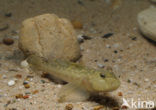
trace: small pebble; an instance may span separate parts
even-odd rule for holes
[[[29,92],[25,92],[26,95],[27,93],[27,95],[32,93]]]
[[[113,45],[114,48],[118,48],[120,45],[117,43]]]
[[[108,38],[114,35],[112,34],[114,33],[108,33],[103,36],[101,37],[104,38]]]
[[[60,84],[58,84],[57,87],[60,88],[63,86]]]
[[[22,76],[21,74],[18,74],[14,76],[19,79],[23,77]]]
[[[88,40],[93,39],[91,37],[84,35],[81,37],[86,40]]]
[[[116,50],[114,50],[114,53],[117,54],[119,52]]]
[[[28,84],[24,84],[24,86],[26,89],[30,88],[30,85]]]
[[[31,93],[34,94],[36,94],[40,91],[36,90],[35,90]]]
[[[136,41],[137,39],[137,37],[133,37],[132,40]]]
[[[105,107],[102,105],[98,105],[94,107],[93,110],[101,110]]]
[[[108,59],[104,59],[104,62],[108,62],[109,60]]]
[[[122,92],[118,92],[118,96],[123,96]]]
[[[99,63],[97,63],[97,66],[100,68],[104,68],[104,65]]]
[[[25,95],[24,94],[23,99],[25,99],[29,98],[29,95]]]
[[[72,110],[73,109],[73,105],[71,104],[67,104],[65,108],[65,110]]]
[[[14,80],[10,80],[8,83],[8,86],[12,86],[15,85],[15,81]]]
[[[107,48],[111,48],[111,46],[107,44],[106,46]]]
[[[41,80],[42,83],[46,83],[46,81],[45,80]]]
[[[23,94],[18,94],[14,96],[17,98],[15,99],[23,98]]]
[[[70,22],[72,23],[72,24],[75,29],[82,29],[83,27],[83,25],[80,21],[74,20]]]
[[[113,107],[112,110],[120,110],[120,108],[118,107]]]
[[[14,42],[15,41],[11,38],[4,38],[3,41],[4,44],[7,45],[12,45]]]
[[[150,80],[146,78],[144,79],[146,83],[147,82]]]
[[[84,42],[84,38],[82,36],[84,35],[78,35],[77,38],[79,43],[83,43]]]
[[[28,84],[29,82],[28,81],[24,81],[23,84],[24,85]]]
[[[8,78],[7,77],[7,76],[3,74],[2,77],[4,79]]]
[[[21,66],[24,68],[28,67],[28,62],[25,60],[24,60],[21,62]]]
[[[79,3],[77,4],[84,5],[83,0],[78,0],[77,2]]]
[[[11,17],[12,15],[12,13],[10,12],[8,12],[6,13],[5,14],[6,17]]]
[[[126,81],[129,83],[131,83],[131,80],[129,79]]]

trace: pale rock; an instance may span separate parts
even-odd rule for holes
[[[15,85],[15,81],[14,80],[10,80],[8,83],[8,86],[12,86]]]
[[[21,67],[25,68],[28,67],[28,62],[25,60],[24,59],[21,63]]]
[[[44,14],[32,18],[26,19],[22,24],[22,28],[20,29],[19,38],[19,48],[27,55],[32,54],[36,54],[40,56],[42,56],[48,59],[52,59],[53,57],[57,58],[61,58],[69,60],[75,60],[79,58],[80,56],[80,47],[78,42],[77,39],[75,31],[72,26],[72,25],[67,19],[61,18],[60,18],[54,14]]]
[[[148,38],[152,39],[152,40],[156,41],[156,8],[152,7],[149,8],[143,11],[138,14],[138,18],[137,19],[140,31]]]

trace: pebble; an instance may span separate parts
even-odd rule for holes
[[[148,38],[152,40],[156,41],[156,30],[155,32],[156,26],[156,7],[151,7],[147,9],[146,9],[139,13],[137,18],[139,29],[142,33],[143,34]]]
[[[123,93],[122,92],[118,92],[118,96],[123,96]]]
[[[106,44],[106,48],[110,48],[112,47],[108,44]]]
[[[63,86],[59,84],[58,83],[57,87],[60,88]]]
[[[108,33],[103,36],[101,37],[104,38],[108,38],[114,35],[112,34],[114,33]]]
[[[114,53],[117,54],[119,52],[116,50],[114,50]]]
[[[113,45],[114,48],[118,48],[120,45],[117,43]]]
[[[91,37],[84,35],[81,37],[85,40],[88,40],[93,39]]]
[[[97,32],[94,28],[90,28],[90,32],[94,34],[98,33]]]
[[[42,83],[46,83],[45,80],[41,80]]]
[[[98,105],[94,107],[93,110],[101,110],[105,107],[102,105]]]
[[[24,85],[30,83],[28,81],[24,81],[23,84]]]
[[[72,110],[73,109],[73,105],[72,104],[68,104],[65,106],[65,110]]]
[[[144,81],[147,82],[150,80],[146,78],[145,77]]]
[[[100,63],[97,63],[97,66],[100,68],[104,68],[104,65]]]
[[[80,21],[76,20],[72,20],[71,22],[74,28],[77,29],[82,29],[83,27],[83,25]]]
[[[78,0],[77,2],[79,3],[77,4],[84,5],[83,0]]]
[[[40,91],[36,90],[35,90],[31,93],[34,94],[36,94]]]
[[[12,15],[12,13],[10,12],[8,12],[6,13],[5,14],[6,17],[11,17]]]
[[[25,68],[28,67],[29,64],[28,63],[26,60],[23,60],[21,63],[21,67]]]
[[[84,36],[80,34],[80,35],[77,36],[78,41],[79,43],[83,43],[84,42],[84,38],[81,36]]]
[[[11,38],[4,38],[3,41],[4,44],[7,45],[12,45],[14,42],[15,41]]]
[[[23,77],[22,76],[21,74],[16,74],[15,77],[19,79]]]
[[[30,85],[28,84],[24,84],[24,86],[26,89],[30,88]]]
[[[108,62],[109,60],[108,59],[104,59],[104,62]]]
[[[7,76],[3,74],[2,77],[4,79],[8,78],[7,77]]]
[[[8,83],[8,86],[12,86],[15,85],[15,81],[14,80],[10,80]]]

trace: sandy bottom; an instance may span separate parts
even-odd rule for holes
[[[103,110],[107,108],[116,110],[121,107],[123,97],[128,100],[130,105],[132,98],[137,104],[142,101],[152,101],[156,104],[156,44],[144,38],[140,33],[137,27],[137,14],[141,11],[153,4],[146,0],[125,0],[119,8],[113,11],[111,6],[104,1],[106,0],[61,0],[13,0],[0,0],[0,28],[8,24],[9,26],[7,30],[0,31],[0,110],[71,110],[66,108],[72,106],[74,110]],[[101,97],[83,102],[69,103],[57,103],[57,94],[62,85],[53,82],[43,77],[35,72],[21,67],[20,62],[25,59],[18,47],[18,30],[20,29],[21,23],[24,19],[44,13],[55,13],[60,17],[64,17],[70,20],[77,20],[82,22],[84,28],[80,30],[76,30],[78,35],[83,34],[93,38],[89,40],[86,40],[80,44],[82,52],[82,56],[80,62],[90,67],[97,68],[104,66],[103,70],[110,66],[121,81],[121,85],[119,89],[111,93],[109,93],[107,97]],[[5,37],[10,37],[14,39],[14,44],[9,46],[2,43],[2,39]],[[101,37],[108,33],[113,33],[112,37],[106,38]],[[12,86],[8,86],[9,80],[15,80],[15,84]],[[22,83],[27,83],[28,80],[28,85]]]

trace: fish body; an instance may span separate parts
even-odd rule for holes
[[[63,60],[57,59],[46,60],[45,58],[34,55],[30,55],[27,60],[30,66],[36,69],[41,70],[45,72],[47,72],[58,78],[73,84],[78,86],[79,87],[84,89],[89,92],[93,93],[102,92],[109,92],[115,90],[120,86],[120,82],[113,73],[108,71],[91,69],[87,67],[83,66],[79,64]]]

